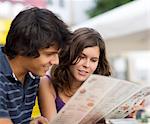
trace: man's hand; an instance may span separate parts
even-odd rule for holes
[[[49,124],[47,119],[42,116],[35,118],[29,123],[32,124]]]

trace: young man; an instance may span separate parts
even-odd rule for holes
[[[12,22],[10,29],[7,36],[6,43],[4,47],[0,47],[0,124],[26,124],[33,123],[31,124],[38,123],[43,123],[47,121],[45,118],[41,117],[35,119],[35,120],[31,121],[31,115],[33,107],[35,103],[35,100],[39,84],[39,76],[44,76],[46,72],[52,64],[58,64],[58,51],[61,47],[67,43],[68,39],[71,35],[63,21],[59,20],[51,11],[44,9],[40,9],[35,7],[23,11],[18,14]]]

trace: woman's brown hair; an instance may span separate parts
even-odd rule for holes
[[[80,59],[79,57],[84,49],[88,47],[91,47],[98,46],[100,50],[100,53],[98,65],[95,71],[94,70],[94,74],[98,74],[102,75],[109,76],[111,75],[109,62],[108,61],[106,57],[106,51],[105,44],[101,36],[98,32],[91,28],[80,28],[76,30],[75,30],[71,39],[71,44],[62,50],[59,55],[59,65],[53,67],[51,71],[52,81],[56,92],[58,92],[58,91],[66,93],[71,90],[72,83],[72,75],[69,69],[70,66],[76,64],[79,60]]]

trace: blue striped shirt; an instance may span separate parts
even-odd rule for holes
[[[29,124],[31,117],[33,107],[35,103],[36,96],[39,84],[39,77],[34,76],[30,73],[27,74],[25,78],[25,82],[23,86],[16,78],[15,78],[8,62],[0,47],[0,118],[7,118],[11,119],[14,124]]]

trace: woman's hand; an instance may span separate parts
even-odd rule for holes
[[[144,99],[141,103],[141,104],[134,106],[134,111],[127,116],[129,118],[136,118],[136,112],[139,110],[144,108],[144,104],[145,100]]]

